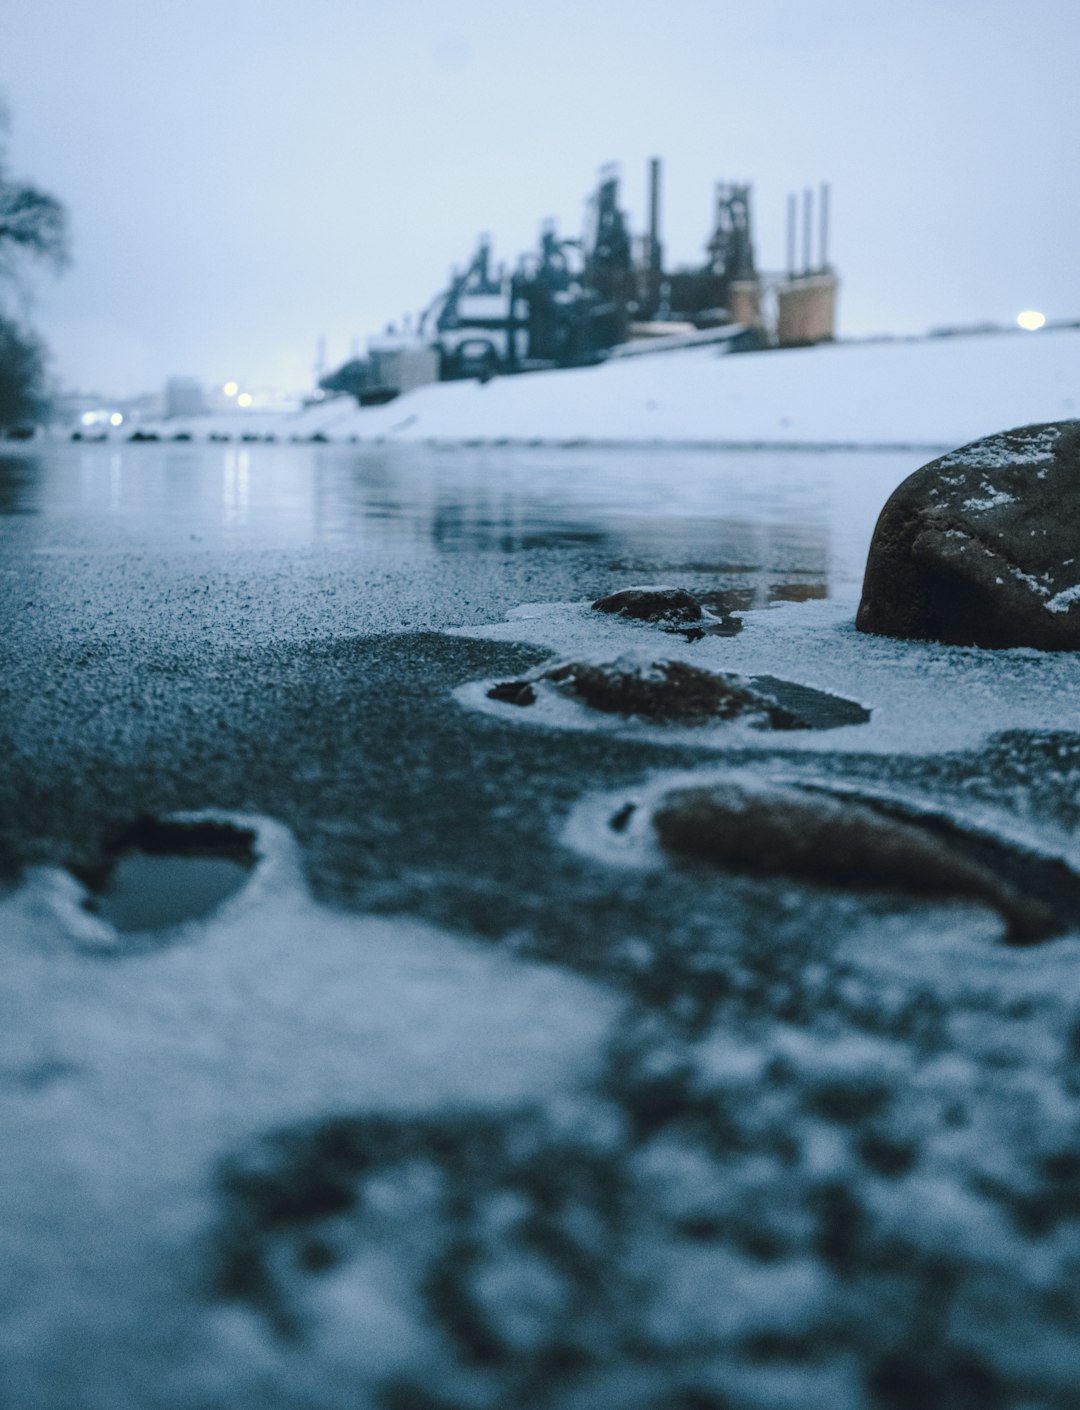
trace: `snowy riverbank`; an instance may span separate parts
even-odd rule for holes
[[[636,444],[796,447],[952,447],[1006,427],[1069,418],[1080,413],[1080,326],[1069,326],[1028,334],[1016,332],[841,343],[825,347],[731,356],[706,347],[612,360],[597,367],[424,386],[380,407],[358,409],[350,397],[336,398],[291,416],[255,412],[159,423],[145,429],[163,439],[253,439],[541,445]]]

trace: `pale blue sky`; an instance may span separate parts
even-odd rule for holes
[[[714,181],[752,180],[760,259],[769,268],[783,264],[785,194],[827,178],[833,185],[833,255],[842,277],[841,332],[916,331],[943,324],[1011,320],[1022,307],[1043,308],[1052,317],[1079,317],[1080,4],[1075,0],[915,0],[887,5],[860,0],[666,0],[552,0],[520,6],[509,0],[304,0],[7,0],[0,12],[0,89],[13,115],[8,164],[66,199],[72,211],[75,265],[61,281],[40,280],[37,320],[52,343],[57,371],[69,385],[124,394],[159,385],[169,373],[299,387],[309,383],[317,338],[326,335],[330,362],[343,360],[352,341],[425,304],[486,230],[507,260],[531,246],[543,216],[578,234],[598,166],[617,158],[635,228],[643,229],[646,161],[654,153],[665,158],[663,236],[672,259],[697,262],[709,230]]]

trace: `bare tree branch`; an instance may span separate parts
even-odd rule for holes
[[[0,247],[13,246],[51,264],[59,270],[68,262],[67,235],[67,219],[63,206],[53,197],[32,186],[14,184],[6,181],[0,171]]]

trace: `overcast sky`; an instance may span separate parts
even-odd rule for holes
[[[347,357],[352,342],[425,305],[485,230],[508,261],[532,245],[544,216],[577,235],[599,165],[617,159],[635,232],[644,229],[647,158],[665,158],[662,234],[671,261],[701,260],[716,179],[751,180],[760,263],[783,266],[786,193],[826,179],[833,185],[833,258],[841,273],[840,332],[851,335],[1012,318],[1032,306],[1055,318],[1080,316],[1080,0],[551,0],[91,0],[4,0],[0,7],[0,90],[12,115],[8,168],[63,197],[72,214],[75,265],[61,280],[39,279],[36,320],[52,344],[55,368],[67,386],[125,394],[159,386],[170,373],[288,388],[308,387],[320,334],[332,365]]]

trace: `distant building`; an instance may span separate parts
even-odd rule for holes
[[[208,411],[203,386],[195,379],[183,377],[173,377],[168,380],[165,387],[165,416],[171,418],[204,415]]]

